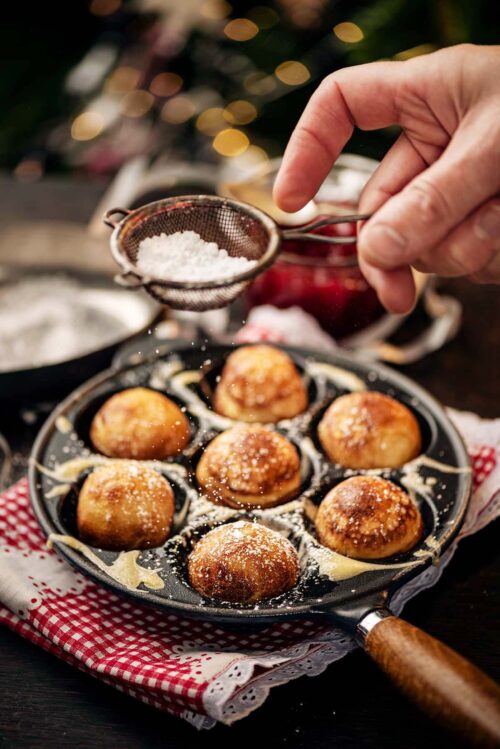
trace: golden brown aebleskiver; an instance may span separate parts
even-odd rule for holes
[[[419,509],[409,495],[398,486],[392,482],[377,476],[357,476],[348,479],[335,486],[322,500],[315,519],[316,532],[319,540],[325,546],[341,554],[358,559],[381,559],[407,551],[416,545],[423,533],[423,523]]]
[[[421,435],[417,419],[407,407],[391,397],[376,391],[350,393],[339,397],[328,408],[318,426],[318,433],[321,444],[328,457],[334,462],[346,467],[360,469],[398,467],[418,456],[421,450]]]
[[[174,495],[170,484],[160,473],[138,462],[122,460],[109,462],[95,469],[85,480],[80,491],[77,507],[77,521],[78,533],[81,540],[99,548],[119,550],[141,549],[160,546],[165,542],[169,534],[174,513]]]
[[[196,471],[197,480],[206,496],[213,501],[232,507],[271,507],[295,497],[301,486],[300,461],[298,452],[294,445],[280,433],[259,425],[246,425],[240,424],[218,435],[206,448],[199,461]]]
[[[137,387],[124,390],[110,397],[101,407],[92,421],[90,435],[92,443],[99,452],[110,457],[144,460],[164,459],[176,454],[186,447],[190,439],[189,421],[176,403],[157,391],[141,387]]]
[[[191,585],[203,596],[220,600],[238,603],[252,603],[279,595],[295,586],[299,575],[299,562],[297,552],[293,546],[284,536],[260,524],[243,521],[237,521],[220,526],[210,531],[200,539],[189,556],[188,565],[188,574]]]
[[[260,344],[241,347],[230,354],[223,369],[220,381],[216,388],[214,400],[214,407],[217,412],[232,419],[248,422],[275,423],[283,419],[291,418],[301,413],[307,408],[308,400],[306,387],[292,359],[284,352],[272,346]]]

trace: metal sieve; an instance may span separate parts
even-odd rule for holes
[[[356,242],[356,237],[328,237],[309,233],[314,229],[333,224],[369,219],[368,214],[329,217],[317,220],[302,227],[282,231],[267,214],[248,204],[235,200],[206,195],[172,197],[147,204],[133,211],[117,208],[106,211],[104,222],[114,230],[110,242],[112,255],[123,271],[116,279],[122,285],[131,288],[143,287],[155,299],[175,309],[202,311],[226,306],[239,296],[252,281],[276,260],[283,239],[312,240],[330,244],[350,244]],[[232,257],[243,257],[257,262],[251,269],[233,276],[209,281],[176,281],[144,275],[137,269],[137,256],[140,243],[146,238],[163,234],[170,235],[180,231],[196,231],[206,242],[214,242]],[[337,265],[342,266],[357,264],[356,257],[339,257]],[[111,217],[121,213],[122,219],[116,223]]]

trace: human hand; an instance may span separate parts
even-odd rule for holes
[[[372,130],[398,124],[402,132],[368,182],[360,199],[359,212],[376,214],[361,227],[358,243],[359,263],[364,274],[377,291],[382,302],[389,310],[398,313],[409,312],[415,301],[415,287],[410,267],[444,276],[465,276],[480,283],[500,283],[500,47],[461,45],[403,62],[379,62],[342,69],[327,77],[312,96],[291,137],[274,188],[274,200],[283,210],[296,211],[314,196],[356,126],[364,130]]]

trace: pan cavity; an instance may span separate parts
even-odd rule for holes
[[[429,557],[433,559],[439,557],[440,549],[439,545],[436,541],[435,534],[439,524],[439,517],[432,498],[415,491],[408,492],[397,471],[383,476],[410,495],[417,506],[422,519],[423,529],[422,536],[414,547],[405,552],[376,560],[356,559],[348,557],[328,548],[319,541],[316,534],[315,521],[319,506],[330,491],[344,482],[346,478],[339,478],[331,482],[321,497],[317,497],[314,501],[309,500],[304,503],[302,519],[303,523],[303,538],[306,550],[311,553],[312,558],[325,570],[329,569],[332,575],[331,579],[346,579],[337,575],[351,576],[350,571],[360,574],[363,570],[393,568],[411,566],[419,563]],[[359,473],[355,475],[366,475]]]
[[[438,430],[434,420],[430,414],[422,407],[416,408],[412,399],[400,394],[396,397],[391,394],[395,399],[409,410],[417,421],[421,440],[421,446],[419,454],[414,460],[424,460],[423,456],[433,449],[437,439]],[[385,472],[390,471],[395,469],[385,466],[368,469],[354,469],[338,464],[332,463],[325,451],[320,441],[318,429],[321,421],[330,407],[337,399],[333,398],[317,409],[311,420],[310,431],[310,437],[316,451],[322,455],[327,462],[344,470],[347,476],[365,472],[385,475]],[[385,392],[373,390],[369,392],[379,392],[386,394]]]
[[[309,445],[309,441],[306,437],[299,441],[270,427],[269,431],[279,434],[290,442],[295,448],[299,456],[301,484],[293,495],[267,507],[256,502],[247,505],[235,503],[234,507],[224,503],[223,499],[218,501],[207,496],[196,477],[198,464],[206,449],[213,440],[208,440],[196,451],[191,460],[192,480],[194,487],[193,497],[191,502],[188,522],[199,521],[204,517],[225,520],[242,511],[249,511],[264,516],[269,513],[275,516],[288,514],[302,508],[303,497],[313,494],[318,490],[323,465]],[[221,485],[227,486],[227,476],[221,476]],[[245,476],[241,477],[245,482]],[[235,488],[235,494],[239,491]],[[248,425],[250,429],[252,425]]]
[[[190,524],[176,536],[170,539],[165,546],[165,558],[174,575],[182,585],[199,598],[199,605],[208,605],[216,602],[219,607],[224,608],[258,610],[261,606],[286,607],[304,598],[307,584],[306,568],[301,558],[300,545],[300,537],[285,523],[279,518],[272,518],[261,513],[235,511],[232,517],[224,520],[218,519],[206,519],[202,522]],[[238,521],[255,522],[279,533],[290,541],[298,553],[300,567],[299,578],[295,586],[288,591],[272,598],[262,600],[258,603],[238,603],[203,597],[191,586],[188,574],[188,565],[189,557],[199,540],[208,533],[218,527]]]
[[[207,360],[193,375],[200,373],[191,383],[193,391],[211,415],[212,420],[215,427],[224,429],[235,424],[235,420],[217,414],[213,409],[213,403],[216,389],[221,377],[226,359]],[[306,386],[308,401],[308,406],[305,412],[290,419],[284,419],[275,423],[275,426],[296,432],[304,431],[307,427],[309,420],[311,408],[324,396],[318,389],[315,379],[310,376],[306,367],[306,362],[301,358],[286,351],[293,362]],[[217,427],[217,422],[223,426]]]
[[[84,447],[91,451],[95,451],[90,435],[91,426],[94,418],[103,405],[113,396],[124,391],[128,388],[118,388],[107,388],[97,393],[93,398],[82,405],[76,414],[74,420],[74,431]],[[198,445],[200,438],[200,425],[198,419],[189,411],[187,403],[181,398],[176,395],[169,392],[162,392],[153,388],[146,388],[156,393],[159,392],[177,405],[184,414],[188,420],[190,432],[190,439],[188,444],[181,453],[188,454]],[[174,461],[179,458],[180,453],[164,459],[166,461]]]
[[[80,473],[76,481],[70,485],[61,484],[67,489],[58,499],[55,515],[56,528],[60,533],[79,539],[77,523],[77,510],[79,494],[86,479],[94,469],[90,467]],[[174,472],[166,465],[146,463],[151,467],[166,478],[172,489],[174,496],[174,516],[170,536],[174,535],[180,529],[184,527],[186,523],[192,492],[190,485],[183,476]]]

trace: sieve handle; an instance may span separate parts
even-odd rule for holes
[[[282,238],[287,240],[292,239],[302,241],[314,240],[312,241],[328,244],[353,244],[357,242],[357,237],[331,237],[313,234],[313,230],[326,226],[344,223],[351,223],[368,220],[373,214],[352,214],[341,216],[331,216],[316,220],[301,227],[282,231]]]
[[[121,221],[114,221],[110,218],[115,214],[121,214],[122,219],[132,213],[132,211],[127,209],[121,208],[112,208],[107,211],[104,215],[103,222],[108,226],[114,230]]]
[[[130,289],[138,289],[145,286],[148,282],[148,279],[144,278],[140,278],[134,274],[129,272],[123,272],[125,273],[114,275],[114,282],[123,287]]]
[[[491,679],[465,659],[437,640],[417,628],[382,609],[366,615],[358,625],[358,631],[362,638],[365,650],[400,690],[423,710],[464,739],[473,746],[500,747],[500,687]]]

